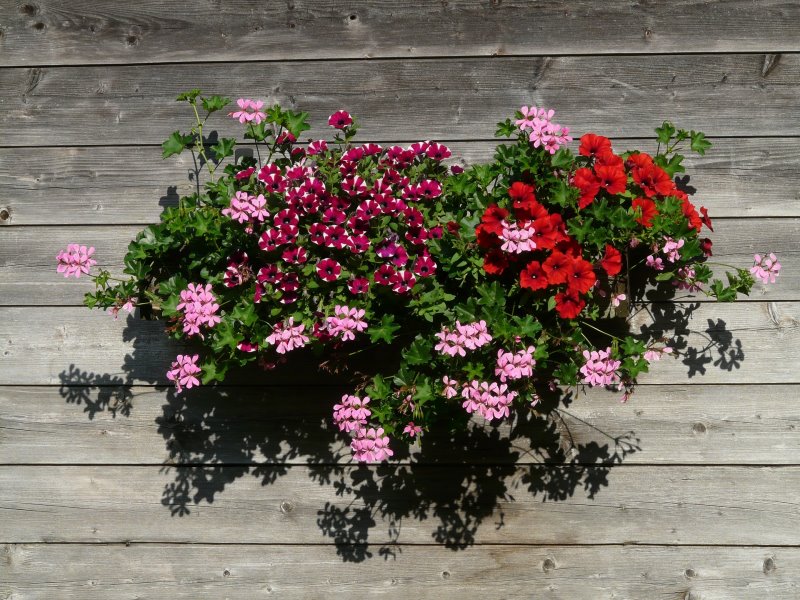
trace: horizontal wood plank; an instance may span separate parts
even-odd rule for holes
[[[195,182],[191,158],[188,154],[163,160],[157,147],[124,147],[0,148],[0,163],[6,167],[0,173],[0,207],[9,213],[0,225],[77,225],[127,223],[150,223],[156,221],[163,207],[176,205],[179,197],[194,192]],[[800,216],[800,190],[795,179],[800,169],[800,156],[796,150],[797,142],[794,138],[721,138],[712,140],[714,145],[706,156],[687,155],[688,182],[682,174],[681,180],[697,190],[695,199],[717,217],[767,217]],[[495,144],[488,142],[453,142],[453,163],[473,164],[490,160]],[[653,138],[616,140],[614,146],[617,151],[634,148],[655,151]]]
[[[346,439],[332,431],[331,408],[348,387],[202,388],[180,397],[167,390],[147,387],[28,387],[0,386],[0,464],[283,464],[346,463],[352,459]],[[800,386],[783,385],[706,386],[648,385],[640,386],[627,404],[620,404],[616,393],[592,389],[552,413],[548,402],[539,416],[493,427],[476,418],[474,430],[459,439],[434,431],[425,434],[423,446],[413,445],[409,457],[404,452],[407,440],[397,441],[398,460],[424,464],[439,460],[476,463],[563,463],[572,461],[633,464],[800,464],[800,418]],[[441,448],[459,449],[443,454]]]
[[[70,242],[95,246],[99,266],[109,269],[116,277],[122,275],[123,259],[129,243],[143,226],[98,227],[32,227],[6,229],[0,239],[0,305],[82,305],[85,292],[95,290],[91,281],[83,277],[66,279],[55,272],[55,255]],[[706,231],[714,244],[713,268],[721,273],[728,269],[719,264],[733,265],[748,268],[752,266],[754,253],[775,252],[786,267],[775,284],[766,285],[757,283],[751,296],[741,298],[749,301],[776,300],[800,300],[800,270],[791,268],[800,261],[800,218],[787,219],[728,219],[716,221],[714,233]],[[706,297],[700,294],[698,300],[706,301]],[[678,297],[685,297],[686,293],[678,293]]]
[[[161,143],[175,128],[188,128],[191,120],[189,108],[173,99],[179,92],[196,87],[215,93],[258,98],[311,112],[313,127],[308,136],[328,135],[327,115],[344,107],[363,120],[362,139],[418,139],[471,140],[492,138],[498,121],[511,115],[519,106],[533,104],[557,108],[557,119],[578,135],[588,130],[621,137],[646,137],[664,119],[717,136],[800,135],[800,123],[795,117],[800,106],[800,54],[786,54],[768,70],[761,54],[697,55],[541,57],[525,58],[286,62],[148,66],[11,68],[0,70],[0,137],[3,146],[26,146]],[[231,119],[221,116],[209,122],[207,128],[219,127],[219,135],[239,134],[243,129]]]
[[[0,543],[57,542],[309,543],[449,543],[456,546],[470,543],[585,544],[644,544],[797,545],[798,499],[790,491],[800,488],[800,467],[588,467],[471,465],[352,467],[302,466],[252,468],[232,465],[206,468],[21,466],[0,467],[0,510],[5,514]]]
[[[3,8],[3,33],[0,46],[5,65],[104,64],[335,58],[478,56],[562,53],[611,54],[621,52],[768,52],[800,50],[797,25],[800,12],[794,4],[771,0],[757,2],[683,0],[669,3],[597,3],[590,0],[536,4],[466,0],[389,2],[382,0],[336,2],[305,0],[257,5],[241,0],[228,0],[223,5],[210,0],[196,0],[190,4],[168,1],[145,0],[129,5],[108,0],[79,3],[64,0],[40,0],[36,2],[8,4]]]
[[[0,373],[0,384],[34,385],[71,383],[76,384],[106,384],[167,383],[164,374],[175,355],[190,349],[165,338],[162,323],[129,318],[115,321],[107,314],[78,307],[2,307],[0,311],[0,347],[3,363]],[[667,335],[678,352],[678,358],[659,361],[640,381],[647,384],[800,383],[800,376],[793,362],[800,339],[800,302],[764,302],[727,304],[707,303],[678,305],[656,304],[632,316],[633,332],[648,331],[658,336]],[[254,381],[252,371],[247,372],[246,381],[293,384],[307,382],[308,373],[297,367],[310,368],[309,359],[297,359],[283,368]],[[671,334],[668,328],[679,324],[678,335]]]
[[[70,600],[160,598],[194,600],[203,594],[229,600],[249,600],[271,594],[287,599],[368,597],[460,599],[469,596],[491,599],[532,597],[551,600],[638,598],[685,598],[755,600],[794,600],[799,592],[800,549],[771,546],[758,548],[625,546],[477,546],[457,553],[441,547],[409,546],[389,548],[388,561],[372,548],[364,551],[373,559],[363,563],[341,562],[330,548],[314,546],[172,545],[37,545],[5,545],[0,551],[0,594],[6,593],[16,600]]]

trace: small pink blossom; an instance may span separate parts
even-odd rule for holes
[[[68,244],[66,250],[62,250],[57,254],[56,258],[58,262],[57,269],[57,273],[63,273],[65,278],[71,277],[80,278],[81,274],[89,274],[90,268],[98,263],[92,257],[96,248],[75,244]]]
[[[459,385],[457,381],[448,377],[449,376],[444,376],[442,380],[445,386],[442,392],[443,396],[447,399],[455,397],[458,393],[456,389]]]
[[[613,296],[612,295],[611,303],[613,307],[619,307],[622,301],[626,300],[627,298],[626,294],[618,294]]]
[[[509,380],[515,380],[533,376],[533,371],[532,369],[536,362],[533,358],[533,354],[535,349],[532,345],[527,348],[519,351],[515,353],[502,350],[498,350],[495,374],[503,383]]]
[[[171,368],[166,375],[167,379],[174,382],[178,393],[182,392],[184,387],[188,389],[200,385],[200,381],[196,376],[201,372],[201,368],[196,364],[199,358],[197,354],[193,356],[185,355],[178,355],[176,361],[172,361]]]
[[[210,328],[219,323],[221,319],[217,314],[219,306],[213,293],[211,283],[206,285],[190,283],[187,288],[180,293],[180,302],[176,309],[183,312],[183,332],[189,335],[200,334],[200,327],[204,326]]]
[[[507,253],[517,254],[534,250],[537,246],[533,238],[535,231],[531,223],[526,223],[521,227],[516,223],[511,223],[503,221],[500,238],[503,242],[501,249]]]
[[[435,350],[445,355],[452,356],[466,356],[466,350],[474,350],[484,345],[493,339],[488,332],[486,321],[482,321],[466,324],[462,324],[457,321],[455,325],[455,331],[451,331],[449,328],[445,327],[435,336],[441,341],[435,346]]]
[[[393,455],[393,451],[389,448],[390,438],[385,435],[383,428],[371,429],[362,428],[355,431],[351,446],[355,460],[362,462],[380,462],[387,459]]]
[[[604,350],[582,351],[587,362],[579,369],[583,377],[582,382],[591,386],[606,386],[615,384],[620,382],[620,378],[617,370],[621,365],[621,361],[611,358],[611,347]]]
[[[669,262],[673,263],[681,259],[679,249],[683,247],[685,243],[685,239],[680,239],[676,241],[669,237],[665,237],[665,242],[662,251],[666,256]]]
[[[663,271],[664,267],[663,260],[659,257],[655,257],[652,255],[648,255],[646,259],[646,265],[657,271]]]
[[[343,305],[336,305],[334,309],[334,316],[326,317],[326,324],[329,335],[341,337],[342,341],[355,340],[355,332],[362,332],[366,329],[368,324],[364,319],[365,313],[364,309],[351,308]]]
[[[775,283],[776,279],[782,267],[774,253],[768,255],[763,257],[759,254],[754,254],[754,266],[750,269],[750,273],[764,283]]]
[[[464,385],[461,395],[464,399],[462,406],[468,413],[479,412],[485,419],[491,420],[510,416],[509,406],[518,395],[516,391],[509,392],[507,384],[499,384],[495,382],[482,382],[474,380]]]
[[[290,317],[284,322],[279,322],[273,326],[273,332],[266,339],[267,344],[277,345],[276,352],[280,354],[284,354],[298,348],[305,346],[309,341],[309,337],[303,334],[305,327],[304,323],[294,326],[294,317]]]
[[[415,437],[421,434],[422,430],[421,426],[415,425],[413,421],[407,424],[403,430],[403,432],[411,437]]]
[[[356,396],[346,394],[342,396],[341,404],[335,404],[333,408],[334,409],[333,418],[340,431],[351,432],[363,428],[367,423],[367,419],[371,416],[371,412],[366,406],[371,402],[368,396],[362,399]]]
[[[237,101],[240,110],[229,113],[231,117],[238,120],[241,124],[248,123],[260,124],[266,118],[266,114],[261,110],[264,106],[264,102],[259,100],[258,101],[250,99],[240,98]]]

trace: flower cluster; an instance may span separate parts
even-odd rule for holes
[[[603,350],[584,350],[582,354],[586,360],[585,364],[581,367],[580,371],[583,376],[582,382],[590,386],[609,386],[617,384],[621,381],[617,371],[621,365],[621,361],[617,360],[612,357],[612,350],[610,347]]]
[[[180,292],[180,302],[176,309],[183,312],[183,331],[188,335],[200,335],[200,326],[210,328],[219,323],[221,318],[217,313],[219,306],[213,293],[211,284],[198,284],[190,283],[188,288]]]
[[[58,263],[57,268],[57,273],[63,273],[65,278],[71,277],[80,278],[81,274],[89,274],[91,267],[97,264],[96,260],[92,258],[96,248],[77,244],[69,244],[66,249],[59,252],[56,257]]]
[[[186,355],[178,355],[175,361],[172,362],[170,370],[166,374],[167,379],[174,382],[177,392],[181,392],[184,387],[188,389],[201,384],[197,376],[201,371],[201,367],[196,364],[200,356],[196,354],[192,356]]]
[[[511,417],[511,410],[538,411],[560,387],[581,385],[622,388],[627,401],[639,376],[664,357],[678,354],[665,338],[625,331],[624,311],[654,294],[671,299],[678,290],[730,302],[758,281],[774,283],[782,267],[774,253],[756,254],[753,266],[726,273],[726,280],[714,278],[711,240],[701,234],[714,229],[706,209],[691,202],[675,175],[683,171],[681,145],[702,154],[710,145],[702,133],[677,129],[668,122],[656,129],[658,144],[654,153],[615,150],[609,138],[589,132],[572,152],[569,128],[555,122],[553,110],[526,105],[498,126],[498,136],[508,138],[489,163],[466,168],[444,165],[452,151],[433,141],[391,146],[356,142],[357,120],[343,109],[328,116],[333,139],[299,139],[310,128],[306,115],[242,97],[228,115],[241,124],[253,150],[237,158],[234,139],[224,138],[209,146],[202,130],[208,118],[231,101],[192,90],[178,97],[192,106],[196,121],[188,133],[174,132],[162,146],[165,158],[189,150],[208,172],[204,186],[163,211],[160,223],[148,226],[129,246],[122,280],[95,266],[94,248],[72,244],[57,255],[57,271],[68,277],[91,276],[97,289],[85,297],[88,306],[139,312],[166,320],[172,337],[203,348],[203,354],[179,354],[166,373],[178,391],[222,380],[230,369],[251,364],[271,370],[300,348],[315,350],[321,365],[334,370],[344,363],[358,372],[358,388],[333,406],[333,426],[348,436],[355,461],[380,462],[393,456],[392,440],[412,441],[442,422],[465,422],[476,414],[489,422]],[[375,348],[392,356],[373,360],[369,376],[352,362]]]

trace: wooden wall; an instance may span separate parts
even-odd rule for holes
[[[800,3],[779,0],[565,1],[462,0],[352,1],[3,0],[0,7],[0,596],[3,600],[121,598],[337,598],[342,597],[791,599],[800,597],[800,270]],[[319,134],[332,111],[344,107],[361,118],[363,139],[385,142],[432,138],[449,143],[466,163],[490,156],[494,124],[522,104],[550,105],[577,134],[591,130],[612,135],[618,148],[643,145],[663,118],[707,133],[715,145],[706,157],[690,160],[691,185],[715,217],[715,258],[744,266],[755,251],[775,250],[786,267],[779,283],[738,304],[658,303],[636,317],[637,328],[681,315],[688,326],[678,336],[683,358],[658,364],[628,405],[606,391],[575,398],[560,413],[488,431],[478,428],[457,440],[436,440],[389,466],[353,467],[340,441],[325,424],[341,383],[286,370],[267,385],[248,382],[178,398],[164,386],[163,371],[177,349],[163,338],[158,324],[111,318],[79,307],[86,283],[56,276],[53,256],[68,241],[92,243],[102,265],[119,270],[127,239],[192,187],[187,160],[161,160],[158,144],[187,118],[173,97],[190,86],[221,94],[259,97],[311,112]]]

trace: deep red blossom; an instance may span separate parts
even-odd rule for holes
[[[713,231],[712,222],[708,214],[708,209],[701,206],[699,210],[701,215],[702,222],[709,230]]]
[[[640,152],[629,155],[626,161],[626,167],[630,169],[637,168],[644,168],[652,166],[654,164],[652,158],[649,154]]]
[[[351,293],[355,295],[366,294],[369,288],[369,280],[365,278],[355,278],[348,283],[348,288]]]
[[[674,183],[668,174],[658,166],[652,164],[648,166],[634,168],[632,171],[632,177],[635,182],[642,190],[647,197],[651,198],[656,195],[667,196],[675,190]]]
[[[600,183],[592,170],[588,168],[584,167],[576,170],[572,181],[572,185],[580,190],[581,193],[578,204],[580,209],[585,208],[593,202],[600,189]]]
[[[483,267],[486,272],[491,275],[501,275],[509,265],[508,256],[498,248],[493,248],[484,257],[484,262]]]
[[[560,234],[554,225],[550,215],[533,220],[534,233],[532,239],[535,243],[537,249],[552,249],[560,238]]]
[[[482,223],[476,229],[476,237],[479,247],[486,249],[496,247],[500,245],[500,240],[498,235],[489,230],[487,226]]]
[[[384,264],[376,270],[374,276],[374,280],[376,284],[383,285],[390,285],[392,277],[394,276],[396,272],[394,268],[390,265]]]
[[[558,293],[555,297],[556,305],[556,310],[560,317],[566,319],[572,319],[578,316],[587,303],[577,294],[568,290],[567,292]]]
[[[624,169],[624,162],[622,158],[609,150],[605,150],[598,153],[596,157],[595,166],[601,165]]]
[[[582,258],[574,258],[566,265],[565,269],[567,276],[567,281],[568,291],[575,292],[581,294],[588,292],[594,284],[596,279],[592,264]]]
[[[595,174],[599,182],[601,188],[605,189],[610,194],[618,194],[625,191],[627,182],[627,177],[623,168],[616,166],[609,166],[600,164],[595,167]]]
[[[587,133],[580,138],[579,154],[588,157],[596,156],[602,150],[611,151],[611,143],[609,139],[605,137],[591,133]]]
[[[535,195],[534,188],[531,186],[522,182],[515,182],[508,188],[508,194],[512,201],[517,201],[536,200]]]
[[[705,256],[708,257],[712,256],[712,241],[708,238],[704,238],[700,240],[700,246]]]
[[[549,284],[547,279],[547,275],[542,268],[541,263],[537,261],[532,261],[521,271],[520,278],[520,287],[533,290],[540,290],[546,288]]]
[[[513,204],[515,211],[515,216],[518,221],[530,221],[542,218],[546,218],[548,215],[547,209],[532,197],[522,200],[515,200]]]
[[[599,262],[600,266],[605,270],[608,275],[612,277],[618,274],[622,268],[622,256],[619,250],[609,244],[606,244],[604,257]]]
[[[703,220],[693,204],[686,197],[681,199],[682,205],[682,212],[692,228],[699,232],[701,231],[703,224]]]
[[[490,204],[487,208],[481,218],[481,224],[487,233],[492,233],[496,235],[501,235],[503,227],[502,222],[509,215],[509,211],[494,204]]]
[[[635,198],[632,203],[632,208],[636,211],[640,211],[640,216],[636,216],[636,221],[644,227],[649,228],[653,226],[653,220],[659,213],[654,202],[652,200],[645,198]]]
[[[418,276],[423,278],[432,276],[435,273],[437,266],[434,260],[429,256],[420,256],[415,261],[413,265],[413,272]]]
[[[572,258],[561,252],[555,251],[543,262],[542,267],[547,277],[548,284],[555,285],[566,283],[568,275],[567,269],[568,265],[572,262]]]

